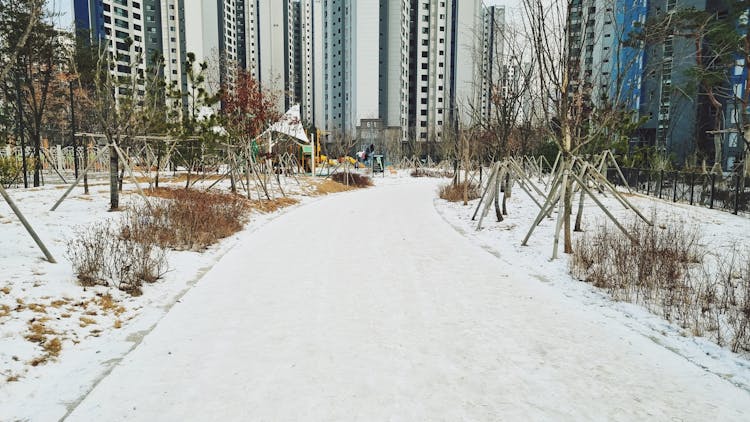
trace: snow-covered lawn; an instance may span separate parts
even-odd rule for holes
[[[435,199],[435,206],[446,221],[460,232],[518,272],[527,274],[539,282],[552,285],[591,311],[601,312],[618,319],[636,331],[680,355],[697,365],[728,380],[750,392],[750,356],[737,354],[717,345],[709,338],[693,336],[691,331],[673,324],[637,305],[612,300],[606,293],[569,275],[569,256],[562,253],[562,238],[559,247],[559,259],[551,260],[557,212],[545,219],[535,230],[526,247],[521,245],[539,209],[521,189],[515,188],[507,204],[508,214],[503,222],[497,222],[492,208],[483,222],[482,229],[476,231],[477,223],[471,217],[479,200],[470,201],[468,206]],[[750,218],[732,215],[731,213],[667,201],[641,195],[628,195],[629,200],[658,226],[681,225],[699,233],[699,247],[715,257],[729,255],[732,250],[750,251]],[[617,230],[597,206],[589,198],[585,201],[583,230],[593,232],[606,223],[613,231]],[[598,197],[618,219],[627,224],[639,219],[635,213],[625,208],[610,195]],[[573,232],[574,241],[585,234]],[[707,331],[706,336],[715,334]]]
[[[146,357],[125,360],[141,348],[142,341],[165,317],[175,312],[173,319],[162,331],[175,330],[196,311],[177,306],[197,286],[215,282],[228,289],[219,291],[203,285],[202,294],[210,296],[210,306],[221,306],[223,300],[237,301],[238,310],[245,306],[239,299],[256,304],[258,312],[267,307],[281,313],[289,309],[291,314],[261,315],[249,308],[243,316],[248,320],[223,320],[221,330],[241,333],[248,332],[270,342],[257,350],[253,348],[253,339],[236,339],[240,344],[260,353],[272,365],[289,363],[273,356],[275,344],[282,348],[290,343],[319,352],[317,341],[326,339],[291,341],[285,328],[293,327],[292,332],[303,333],[307,329],[330,323],[322,319],[307,321],[293,319],[296,314],[311,306],[324,316],[335,317],[336,310],[357,311],[350,305],[377,306],[377,317],[382,312],[392,316],[383,327],[368,325],[378,350],[383,356],[364,356],[373,350],[363,346],[363,350],[340,351],[345,360],[338,362],[335,354],[317,356],[318,370],[309,363],[296,361],[307,376],[302,381],[316,380],[326,386],[331,377],[364,376],[366,385],[358,385],[350,397],[329,397],[330,400],[349,400],[352,406],[362,404],[364,409],[390,408],[390,412],[347,414],[364,419],[412,416],[416,418],[439,414],[428,410],[431,403],[444,411],[442,418],[475,416],[482,419],[494,414],[485,410],[512,409],[514,402],[506,403],[497,395],[494,403],[486,394],[485,374],[475,373],[477,381],[467,386],[476,396],[461,397],[467,391],[461,380],[466,374],[460,368],[471,371],[471,361],[457,362],[443,355],[446,379],[427,373],[435,362],[429,360],[436,353],[442,357],[443,350],[432,350],[429,342],[419,342],[439,333],[431,331],[430,319],[464,330],[473,341],[473,335],[491,335],[483,332],[498,321],[487,321],[488,327],[474,327],[475,320],[450,320],[455,317],[476,317],[470,310],[476,306],[491,313],[497,311],[489,299],[500,300],[500,296],[487,297],[479,303],[470,303],[479,298],[468,287],[474,286],[493,295],[500,294],[487,284],[490,276],[502,280],[509,275],[517,282],[529,283],[531,293],[543,292],[551,311],[575,309],[576,314],[592,316],[596,326],[626,328],[615,330],[622,341],[637,352],[645,339],[665,351],[657,353],[653,352],[637,359],[637,364],[646,364],[649,358],[663,358],[673,352],[689,361],[689,365],[706,371],[730,382],[739,388],[736,396],[745,401],[740,407],[750,408],[750,364],[746,357],[734,354],[706,339],[693,337],[687,332],[638,306],[614,301],[598,290],[569,276],[567,256],[551,262],[553,219],[543,221],[526,248],[519,245],[536,214],[536,205],[518,188],[508,203],[509,214],[504,222],[496,223],[491,213],[484,221],[484,230],[474,231],[476,222],[469,221],[476,201],[465,207],[437,199],[437,186],[447,180],[409,178],[407,171],[396,174],[376,175],[374,192],[395,191],[395,195],[378,194],[367,200],[369,193],[343,193],[336,201],[335,221],[325,220],[333,213],[323,209],[321,203],[305,222],[317,225],[313,234],[298,220],[289,220],[293,227],[286,227],[287,218],[274,223],[279,235],[264,234],[265,243],[262,248],[253,243],[254,234],[268,222],[291,210],[286,209],[270,214],[254,213],[245,230],[201,252],[168,252],[170,271],[162,281],[144,287],[142,297],[132,297],[113,288],[84,288],[77,284],[66,254],[66,247],[76,227],[101,223],[104,219],[116,217],[118,213],[107,213],[108,185],[93,185],[90,196],[81,195],[79,188],[55,213],[47,211],[63,191],[53,187],[10,192],[60,264],[48,264],[6,205],[0,201],[0,419],[56,420],[68,414],[85,399],[80,411],[73,414],[81,420],[89,420],[96,415],[109,416],[107,407],[99,407],[98,397],[117,399],[108,395],[118,382],[108,378],[110,372],[127,363],[127,369],[123,369],[123,382],[138,380],[139,371],[159,370],[160,357],[153,357],[154,367],[136,367],[135,362]],[[722,251],[731,246],[749,244],[750,220],[726,213],[634,196],[635,203],[649,215],[655,215],[663,221],[667,218],[694,225],[703,232],[703,245],[713,251]],[[440,263],[427,253],[438,245],[412,245],[407,237],[408,229],[416,224],[418,230],[445,232],[433,226],[446,222],[472,243],[481,247],[499,259],[500,266],[493,263],[486,268],[461,267],[447,272],[458,278],[437,280],[439,287],[431,286],[423,275]],[[272,420],[279,415],[288,417],[301,408],[283,409],[284,402],[262,401],[282,398],[295,394],[300,397],[321,392],[305,384],[294,388],[294,369],[283,369],[275,379],[272,373],[250,371],[258,377],[258,383],[267,382],[271,387],[259,396],[242,396],[249,401],[239,407],[245,409],[254,403],[260,406],[278,406],[277,413],[263,414]],[[258,264],[266,259],[273,268],[261,268],[255,274],[262,279],[247,279],[248,271],[237,264],[219,269],[219,276],[203,278],[224,256],[236,256],[249,245],[256,247],[252,251]],[[378,366],[377,361],[389,354],[409,357],[395,367],[404,373],[405,379],[397,378],[394,393],[382,394],[380,381],[393,380],[388,373],[379,374],[360,370],[357,364]],[[529,373],[530,379],[537,375],[542,378],[526,380],[517,372],[504,374],[522,384],[519,394],[534,385],[550,394],[565,396],[569,393],[554,390],[562,375],[555,366],[542,373]],[[351,321],[329,327],[332,331],[325,334],[330,342],[343,341],[343,346],[350,346],[349,342],[365,324],[374,324],[366,316],[358,317],[352,312]],[[310,196],[309,182],[303,178],[300,186],[290,178],[284,188],[302,201],[300,205],[306,209],[320,198]],[[449,311],[460,308],[461,314],[435,314],[437,301],[450,297],[451,281],[458,282],[463,290],[458,292],[461,302],[446,306]],[[532,398],[530,402],[517,403],[516,413],[504,413],[505,417],[514,416],[524,419],[532,416],[554,418],[555,413],[548,413],[549,408],[535,410]],[[638,409],[621,413],[605,413],[606,403],[592,403],[592,412],[587,416],[595,419],[610,416],[624,418],[649,415]],[[299,263],[289,256],[283,256],[289,245],[297,244],[311,255],[314,264],[306,264],[304,271],[296,267]],[[283,272],[281,288],[291,289],[298,284],[318,294],[313,298],[322,302],[306,302],[310,298],[293,290],[273,291],[274,271]],[[391,213],[428,213],[422,206],[408,201],[428,201],[431,210],[436,210],[444,222],[431,218],[399,218]],[[346,413],[335,413],[343,404],[328,403],[329,407],[317,407],[313,419],[326,419],[326,415],[336,419],[347,419]],[[562,417],[586,417],[585,403],[578,403],[576,412],[566,408],[563,400],[548,399],[549,406],[562,406]],[[585,228],[590,229],[604,222],[604,215],[588,203],[585,214]],[[488,262],[467,248],[468,242],[455,242],[457,249],[451,253],[460,261],[462,254],[474,257],[470,262],[484,265]],[[197,346],[188,356],[179,358],[179,364],[169,370],[174,374],[192,369],[190,357],[202,350]],[[431,384],[448,389],[438,391],[431,399],[428,391],[415,390],[409,379],[412,370],[424,388],[429,389]],[[268,297],[233,297],[237,291],[244,291],[230,284],[251,282],[249,293],[269,293]],[[225,352],[232,363],[231,351],[235,344],[217,344],[211,352],[218,361]],[[603,368],[604,377],[597,382],[606,382],[608,376],[616,377],[620,366],[627,367],[624,362],[608,362],[612,366]],[[395,339],[403,343],[391,343],[392,335],[410,334],[420,324],[424,325],[423,337]],[[476,347],[478,353],[486,347],[481,344],[455,344],[456,352],[467,353],[466,358],[473,353],[470,347]],[[396,295],[394,304],[376,302],[383,294],[378,285]],[[631,219],[629,212],[617,207],[613,199],[604,199],[622,218]],[[525,369],[535,357],[527,359],[503,357]],[[195,329],[207,335],[215,328],[209,319]],[[139,200],[128,185],[123,200],[124,204]],[[128,411],[128,394],[139,394],[125,388],[120,410]],[[228,419],[254,419],[252,414],[227,414],[222,415]],[[660,401],[660,407],[650,415],[670,415],[669,408]],[[524,326],[508,326],[512,321],[502,327],[519,335],[524,333]],[[541,335],[543,326],[541,321],[528,335],[536,342],[534,335]],[[221,393],[236,394],[214,384],[208,384],[209,390]],[[327,230],[319,224],[346,225],[346,230]],[[603,352],[616,354],[617,344],[602,345]],[[461,270],[480,277],[481,282],[469,278],[461,280]],[[351,380],[340,379],[335,391],[345,390]],[[553,351],[562,345],[556,344],[554,331],[547,345]],[[359,291],[356,283],[346,284],[350,280],[368,282],[365,290]],[[204,399],[218,405],[222,397],[201,397],[197,395],[196,400]],[[342,252],[331,254],[326,253],[332,244],[341,246]],[[417,350],[424,354],[426,367],[412,361],[420,355]],[[597,364],[607,365],[607,356],[593,356]],[[442,346],[461,340],[461,336],[443,339]],[[289,392],[271,386],[288,381]],[[362,401],[368,392],[374,394],[375,403]],[[298,308],[284,308],[285,300],[292,300]],[[577,327],[566,327],[566,335],[575,335]],[[91,390],[98,391],[101,382],[101,391],[92,398],[85,398]],[[498,368],[483,360],[481,365],[494,371]],[[394,199],[401,203],[388,205],[378,201]],[[157,336],[150,347],[163,348]],[[221,318],[234,317],[231,306]],[[399,290],[405,280],[409,280],[408,291]],[[385,328],[402,327],[402,331],[390,333]],[[449,289],[434,297],[424,295],[436,293],[437,289]],[[253,322],[265,322],[267,327],[247,325]],[[670,368],[682,368],[678,362],[665,365]],[[700,391],[701,385],[695,385],[685,391]],[[567,376],[583,369],[570,367]],[[331,300],[330,309],[324,309],[326,297]],[[295,350],[287,350],[288,358],[293,360]],[[449,399],[453,393],[457,401],[454,408]],[[301,278],[297,273],[311,274],[311,279]],[[327,290],[316,289],[317,283],[327,286]],[[310,398],[309,409],[319,406]],[[181,380],[171,379],[168,385],[179,384]],[[193,296],[191,304],[200,303],[200,299]],[[430,191],[429,195],[422,195],[425,185]],[[415,304],[424,307],[416,310],[408,307]],[[525,304],[519,310],[529,311],[530,307]],[[278,333],[268,332],[269,327],[278,329]],[[519,395],[507,391],[516,401]],[[351,195],[357,196],[350,201],[343,199]],[[629,386],[621,386],[627,396]],[[481,354],[482,359],[489,359],[491,355]],[[696,381],[686,375],[685,382]],[[343,300],[334,299],[339,294],[343,294]],[[347,359],[359,357],[360,363]],[[397,390],[410,396],[398,396]],[[465,403],[473,398],[477,399],[476,403]],[[556,296],[561,291],[564,302]],[[594,400],[608,401],[605,396]],[[150,391],[144,384],[144,395]],[[210,316],[205,309],[200,315]],[[332,373],[325,373],[324,368],[330,368]],[[56,343],[53,339],[59,339],[59,352]],[[385,231],[398,227],[400,231]],[[648,403],[649,397],[639,397]],[[506,339],[516,342],[518,337]],[[582,355],[571,359],[576,362]],[[323,318],[316,314],[309,317]],[[682,403],[673,403],[678,408]],[[487,353],[498,352],[487,349]],[[423,273],[417,267],[425,268]],[[153,404],[158,409],[158,401]]]
[[[39,420],[57,420],[126,354],[138,344],[145,333],[149,332],[180,297],[236,243],[239,233],[203,251],[168,251],[169,271],[163,279],[144,287],[142,296],[134,297],[115,288],[79,286],[67,256],[67,246],[78,228],[102,224],[106,219],[118,220],[122,212],[108,212],[109,186],[101,180],[92,182],[89,195],[83,195],[83,188],[77,188],[55,212],[48,211],[64,191],[62,186],[9,190],[11,196],[59,263],[49,264],[8,206],[0,197],[0,419],[13,418]],[[314,189],[307,178],[300,178],[299,184],[290,178],[285,181],[285,191],[303,202],[313,200]],[[244,231],[251,232],[287,210],[271,213],[253,212]],[[121,200],[121,209],[141,200],[133,185],[126,184]],[[184,182],[167,182],[163,186],[184,187]],[[217,189],[227,189],[227,183],[222,183]]]

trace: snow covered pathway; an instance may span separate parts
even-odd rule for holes
[[[433,206],[436,183],[430,180],[413,181],[333,196],[293,210],[254,233],[249,233],[171,310],[151,333],[72,411],[69,421],[311,420],[749,420],[750,394],[632,331],[615,319],[585,311],[552,287],[518,273],[460,235],[439,217]]]

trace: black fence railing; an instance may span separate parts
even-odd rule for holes
[[[657,171],[645,169],[629,168],[622,168],[622,172],[629,186],[634,191],[674,202],[682,202],[731,212],[735,214],[742,213],[750,213],[750,180],[743,180],[742,174],[736,172],[725,176],[713,174],[704,174],[692,172],[666,171]],[[617,186],[625,186],[615,168],[608,168],[607,177],[609,181]]]

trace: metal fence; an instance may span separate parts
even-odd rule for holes
[[[53,168],[62,173],[72,173],[75,168],[75,157],[78,161],[79,169],[84,169],[84,160],[89,163],[95,160],[101,148],[107,148],[100,146],[87,146],[89,147],[78,146],[75,154],[72,146],[63,147],[58,145],[47,148],[41,148],[40,153],[42,169],[46,171],[52,172]],[[91,172],[103,172],[107,171],[109,164],[109,158],[108,153],[106,150],[99,159],[92,163]],[[15,157],[19,162],[22,160],[21,147],[4,146],[0,148],[0,156],[7,157]],[[34,158],[34,147],[26,147],[25,154],[27,158]],[[88,156],[84,157],[85,150],[87,150]]]
[[[622,168],[623,175],[632,190],[648,195],[675,202],[681,202],[731,212],[735,214],[744,213],[750,213],[750,189],[741,173],[731,173],[727,175],[722,175],[691,172],[667,171],[656,171],[647,169],[627,168]],[[624,186],[625,184],[615,168],[608,168],[607,177],[609,181],[618,186]]]

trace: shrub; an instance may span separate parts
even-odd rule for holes
[[[249,209],[248,201],[236,195],[181,189],[162,189],[150,191],[151,195],[167,199],[152,201],[150,206],[143,204],[134,206],[126,212],[122,230],[123,237],[133,239],[138,242],[155,244],[161,247],[179,250],[198,250],[203,249],[242,229]]]
[[[14,157],[0,157],[0,183],[5,187],[9,187],[17,183],[20,179],[22,175],[22,164]]]
[[[108,220],[103,224],[77,230],[75,238],[69,243],[67,254],[73,266],[74,271],[82,285],[86,286],[99,285],[111,285],[135,295],[140,295],[143,283],[153,283],[163,276],[167,268],[167,262],[165,252],[149,242],[139,242],[131,238],[123,236],[117,222]]]
[[[331,178],[334,181],[345,185],[352,186],[359,188],[363,188],[368,187],[373,185],[372,180],[367,176],[361,175],[357,173],[349,173],[339,172],[332,175]]]
[[[134,205],[122,215],[120,220],[108,220],[104,224],[78,230],[75,237],[68,245],[68,255],[79,280],[84,286],[99,285],[111,285],[135,295],[140,295],[143,283],[153,283],[163,276],[167,268],[165,249],[191,250],[202,249],[240,230],[243,226],[249,207],[247,201],[235,195],[180,189],[156,189],[148,192],[155,197],[149,205],[142,203]],[[283,205],[293,201],[283,201]]]
[[[689,330],[696,335],[709,334],[718,345],[729,344],[733,351],[750,351],[750,254],[735,247],[730,253],[706,254],[699,246],[699,234],[697,228],[678,223],[651,227],[640,221],[627,228],[636,237],[637,243],[633,242],[618,230],[608,226],[602,227],[592,235],[586,234],[577,241],[570,262],[570,271],[573,276],[606,290],[614,299],[638,303]]]
[[[439,198],[452,202],[464,201],[464,191],[466,188],[468,196],[467,200],[471,200],[479,198],[480,194],[478,186],[473,183],[464,181],[459,183],[451,183],[440,187],[439,194]]]
[[[685,283],[693,265],[702,261],[703,252],[698,249],[698,231],[680,224],[671,224],[664,226],[649,226],[639,221],[629,226],[628,231],[636,238],[637,243],[633,242],[619,230],[610,226],[604,226],[591,236],[586,234],[577,241],[571,263],[571,271],[574,276],[606,290],[616,299],[637,301],[645,303],[655,298],[658,292],[673,295],[686,288]],[[668,305],[664,310],[665,314],[671,314],[671,306],[667,300]]]

